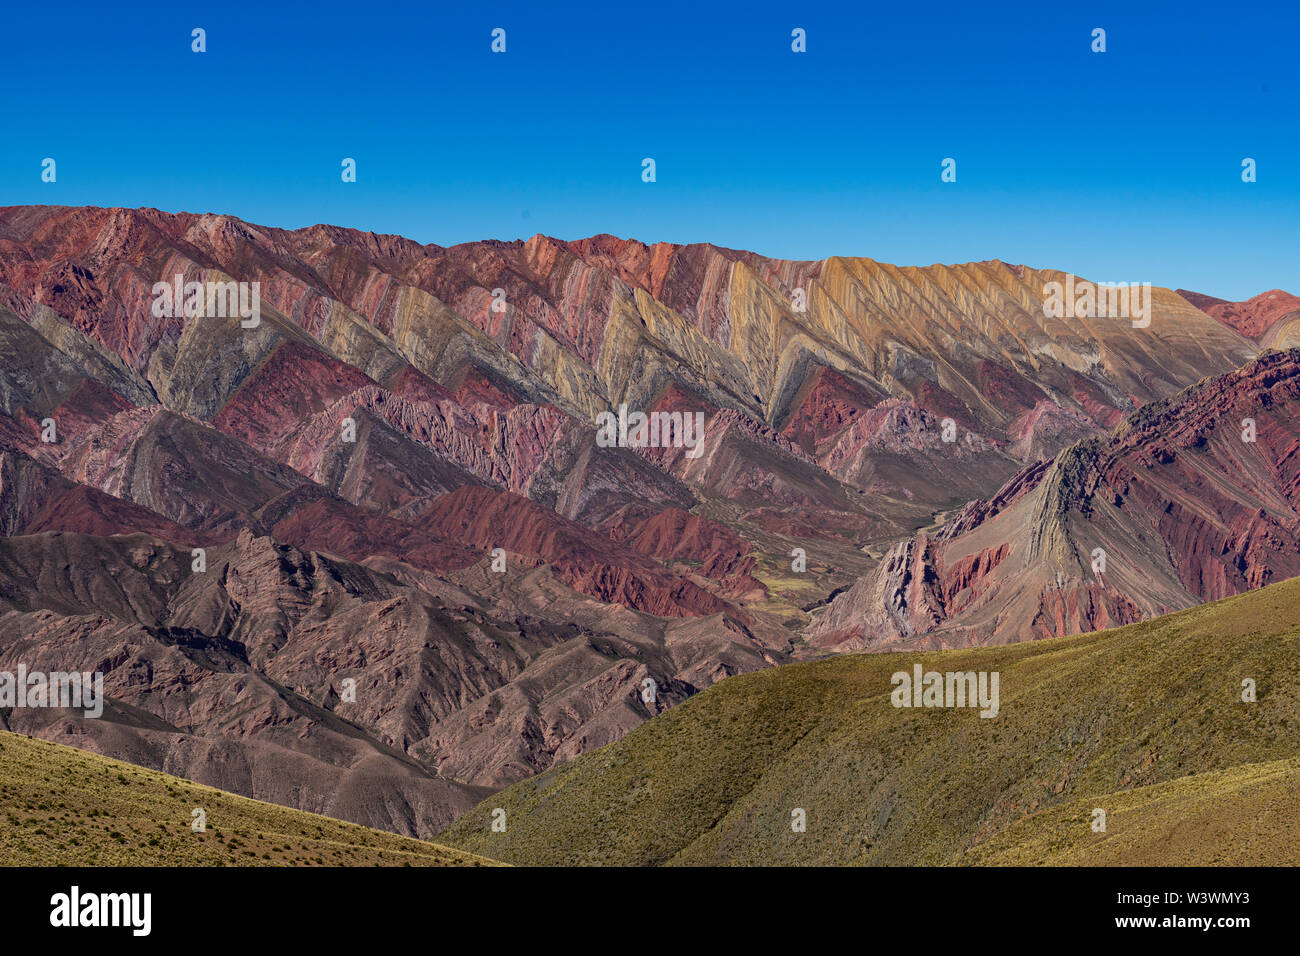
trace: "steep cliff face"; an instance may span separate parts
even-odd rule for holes
[[[1100,629],[1217,599],[1300,574],[1300,349],[1269,352],[1240,370],[1201,383],[1172,398],[1147,405],[1124,420],[1108,437],[1080,440],[1047,464],[1026,469],[990,501],[970,504],[938,531],[898,543],[876,569],[835,600],[810,631],[815,641],[826,648],[936,647],[1005,642]]]
[[[1044,289],[1064,275],[995,261],[910,269],[849,257],[796,263],[708,245],[648,244],[606,236],[437,246],[328,226],[282,231],[220,215],[98,208],[0,207],[0,654],[104,665],[115,701],[106,722],[22,717],[34,733],[80,735],[85,745],[250,794],[425,836],[474,795],[615,739],[649,716],[722,677],[841,647],[878,646],[863,622],[898,632],[883,641],[943,640],[1009,640],[1133,616],[1286,572],[1285,517],[1271,499],[1252,522],[1233,521],[1235,566],[1209,529],[1199,571],[1173,569],[1156,586],[1083,584],[1004,613],[985,610],[1033,576],[1028,556],[1064,573],[1078,561],[1082,501],[1099,513],[1118,466],[1054,456],[1104,434],[1135,410],[1257,357],[1257,343],[1168,290],[1154,290],[1149,326],[1122,319],[1049,318]],[[204,283],[202,314],[161,307],[154,285]],[[606,414],[653,417],[655,444],[598,428]],[[1125,517],[1108,534],[1153,536],[1178,530]],[[1126,495],[1159,510],[1163,486],[1132,480]],[[258,315],[242,315],[222,296],[257,286]],[[1279,443],[1284,414],[1259,412],[1260,443]],[[338,696],[343,677],[366,691],[355,706]],[[193,572],[191,549],[206,549],[207,571]],[[335,776],[350,798],[330,804]],[[1021,546],[1018,526],[1040,529]]]

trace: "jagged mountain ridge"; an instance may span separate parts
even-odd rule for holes
[[[1151,328],[1138,330],[1116,319],[1048,319],[1042,314],[1043,286],[1061,275],[993,262],[904,269],[860,258],[790,263],[708,246],[649,245],[603,236],[570,244],[539,235],[525,242],[488,242],[445,248],[329,227],[290,231],[253,226],[230,217],[119,210],[19,207],[0,210],[11,239],[0,239],[0,279],[17,314],[31,322],[46,306],[148,382],[167,407],[247,436],[253,429],[225,403],[253,404],[287,366],[303,369],[309,357],[324,368],[299,372],[316,414],[365,385],[358,372],[399,397],[446,402],[452,389],[465,412],[550,404],[586,428],[596,413],[621,405],[650,410],[670,391],[684,392],[703,409],[730,409],[762,426],[798,434],[801,447],[833,473],[882,434],[843,426],[885,398],[895,397],[995,444],[1020,440],[1045,401],[1109,427],[1131,408],[1248,360],[1256,349],[1167,290],[1156,290]],[[261,281],[264,327],[234,335],[211,320],[157,319],[149,314],[152,283],[177,273]],[[837,393],[806,408],[810,381],[833,375]],[[521,486],[531,462],[499,467]],[[472,469],[469,450],[448,448],[442,455]],[[493,289],[504,292],[504,312],[492,311]],[[214,374],[216,389],[193,387],[203,374]],[[794,310],[795,289],[805,292],[806,312]],[[1014,470],[1014,458],[988,467]]]

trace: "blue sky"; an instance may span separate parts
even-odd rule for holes
[[[1277,286],[1300,294],[1300,12],[1283,5],[1092,3],[907,4],[886,10],[862,3],[604,3],[359,4],[324,1],[310,4],[22,5],[6,10],[6,56],[0,63],[0,202],[117,205],[232,214],[257,223],[290,227],[329,222],[444,244],[545,233],[568,239],[604,232],[651,241],[710,242],[793,259],[858,254],[904,265],[1000,258],[1111,281],[1145,281],[1237,299]],[[507,53],[490,53],[492,28],[507,29]],[[190,52],[192,27],[206,29],[208,53]],[[340,182],[342,157],[357,159],[358,181]],[[957,159],[957,183],[940,183],[943,158]],[[1258,161],[1258,182],[1240,182],[1244,157]],[[1089,50],[1094,27],[1107,29],[1107,53]],[[57,183],[40,182],[44,157],[57,159]],[[656,159],[657,183],[641,182],[642,158]],[[807,30],[807,53],[789,49],[794,27]]]

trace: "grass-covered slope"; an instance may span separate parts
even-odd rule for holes
[[[1125,628],[1041,642],[957,651],[843,657],[732,677],[645,724],[622,740],[493,796],[440,835],[439,840],[497,859],[524,864],[639,864],[1300,863],[1300,762],[1300,578]],[[920,661],[928,671],[1000,671],[1000,714],[988,720],[973,709],[901,709],[890,705],[891,675]],[[506,810],[506,832],[490,830],[493,808]],[[805,810],[807,832],[792,832],[792,810]],[[1246,677],[1256,681],[1256,703],[1241,700]],[[1096,807],[1107,811],[1105,833],[1091,828]]]
[[[1098,801],[1083,798],[1030,815],[995,835],[968,855],[964,862],[985,865],[1192,865],[1196,866],[1296,864],[1300,857],[1300,758],[1296,758],[1191,775],[1170,782],[1113,793]],[[1107,809],[1107,833],[1080,840],[1098,805]]]
[[[249,799],[69,747],[0,731],[0,865],[139,865],[182,866],[201,865],[388,866],[491,865],[492,861],[446,847]],[[191,827],[194,808],[206,812],[206,832],[194,832]]]

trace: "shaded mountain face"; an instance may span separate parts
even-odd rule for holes
[[[1026,468],[989,500],[973,502],[937,530],[923,532],[896,545],[876,569],[837,597],[809,633],[826,648],[940,647],[1009,642],[1112,627],[1245,591],[1300,573],[1300,349],[1270,352],[1235,372],[1197,384],[1177,396],[1144,406],[1107,436],[1082,440],[1047,462]]]
[[[206,549],[207,571],[194,572],[190,552],[142,535],[95,536],[61,531],[0,540],[0,576],[6,590],[0,620],[0,672],[102,672],[109,704],[98,720],[74,711],[20,708],[0,713],[3,728],[68,743],[267,800],[418,836],[429,836],[491,788],[531,775],[555,761],[612,741],[648,717],[726,674],[764,667],[772,658],[741,625],[649,618],[582,600],[541,567],[509,574],[499,587],[518,593],[502,605],[536,605],[545,618],[500,609],[435,576],[395,562],[377,559],[372,568],[307,552],[244,531],[229,543]],[[656,681],[656,696],[647,702],[638,692],[646,678]]]
[[[899,542],[935,538],[948,518],[1036,491],[1061,450],[1106,434],[1132,412],[1255,359],[1259,345],[1169,290],[1153,289],[1149,321],[1048,315],[1045,290],[1065,274],[994,262],[906,269],[859,258],[793,263],[707,245],[643,244],[602,235],[573,243],[548,238],[442,247],[322,225],[288,232],[221,216],[94,208],[0,207],[0,661],[104,670],[112,704],[100,721],[56,711],[0,712],[4,724],[250,795],[425,837],[478,796],[602,745],[721,678],[836,649],[870,646],[860,582],[897,571]],[[1202,585],[1166,588],[1104,605],[1114,622],[1178,603]],[[1283,575],[1285,549],[1256,545],[1253,567],[1212,587]],[[962,602],[960,581],[990,574],[996,558],[973,551],[941,600],[944,615]],[[1022,624],[953,638],[1017,640],[1051,630],[1030,615]],[[161,299],[161,289],[203,282],[199,315]],[[653,419],[655,441],[637,441],[637,415]],[[234,307],[256,300],[255,319]]]

